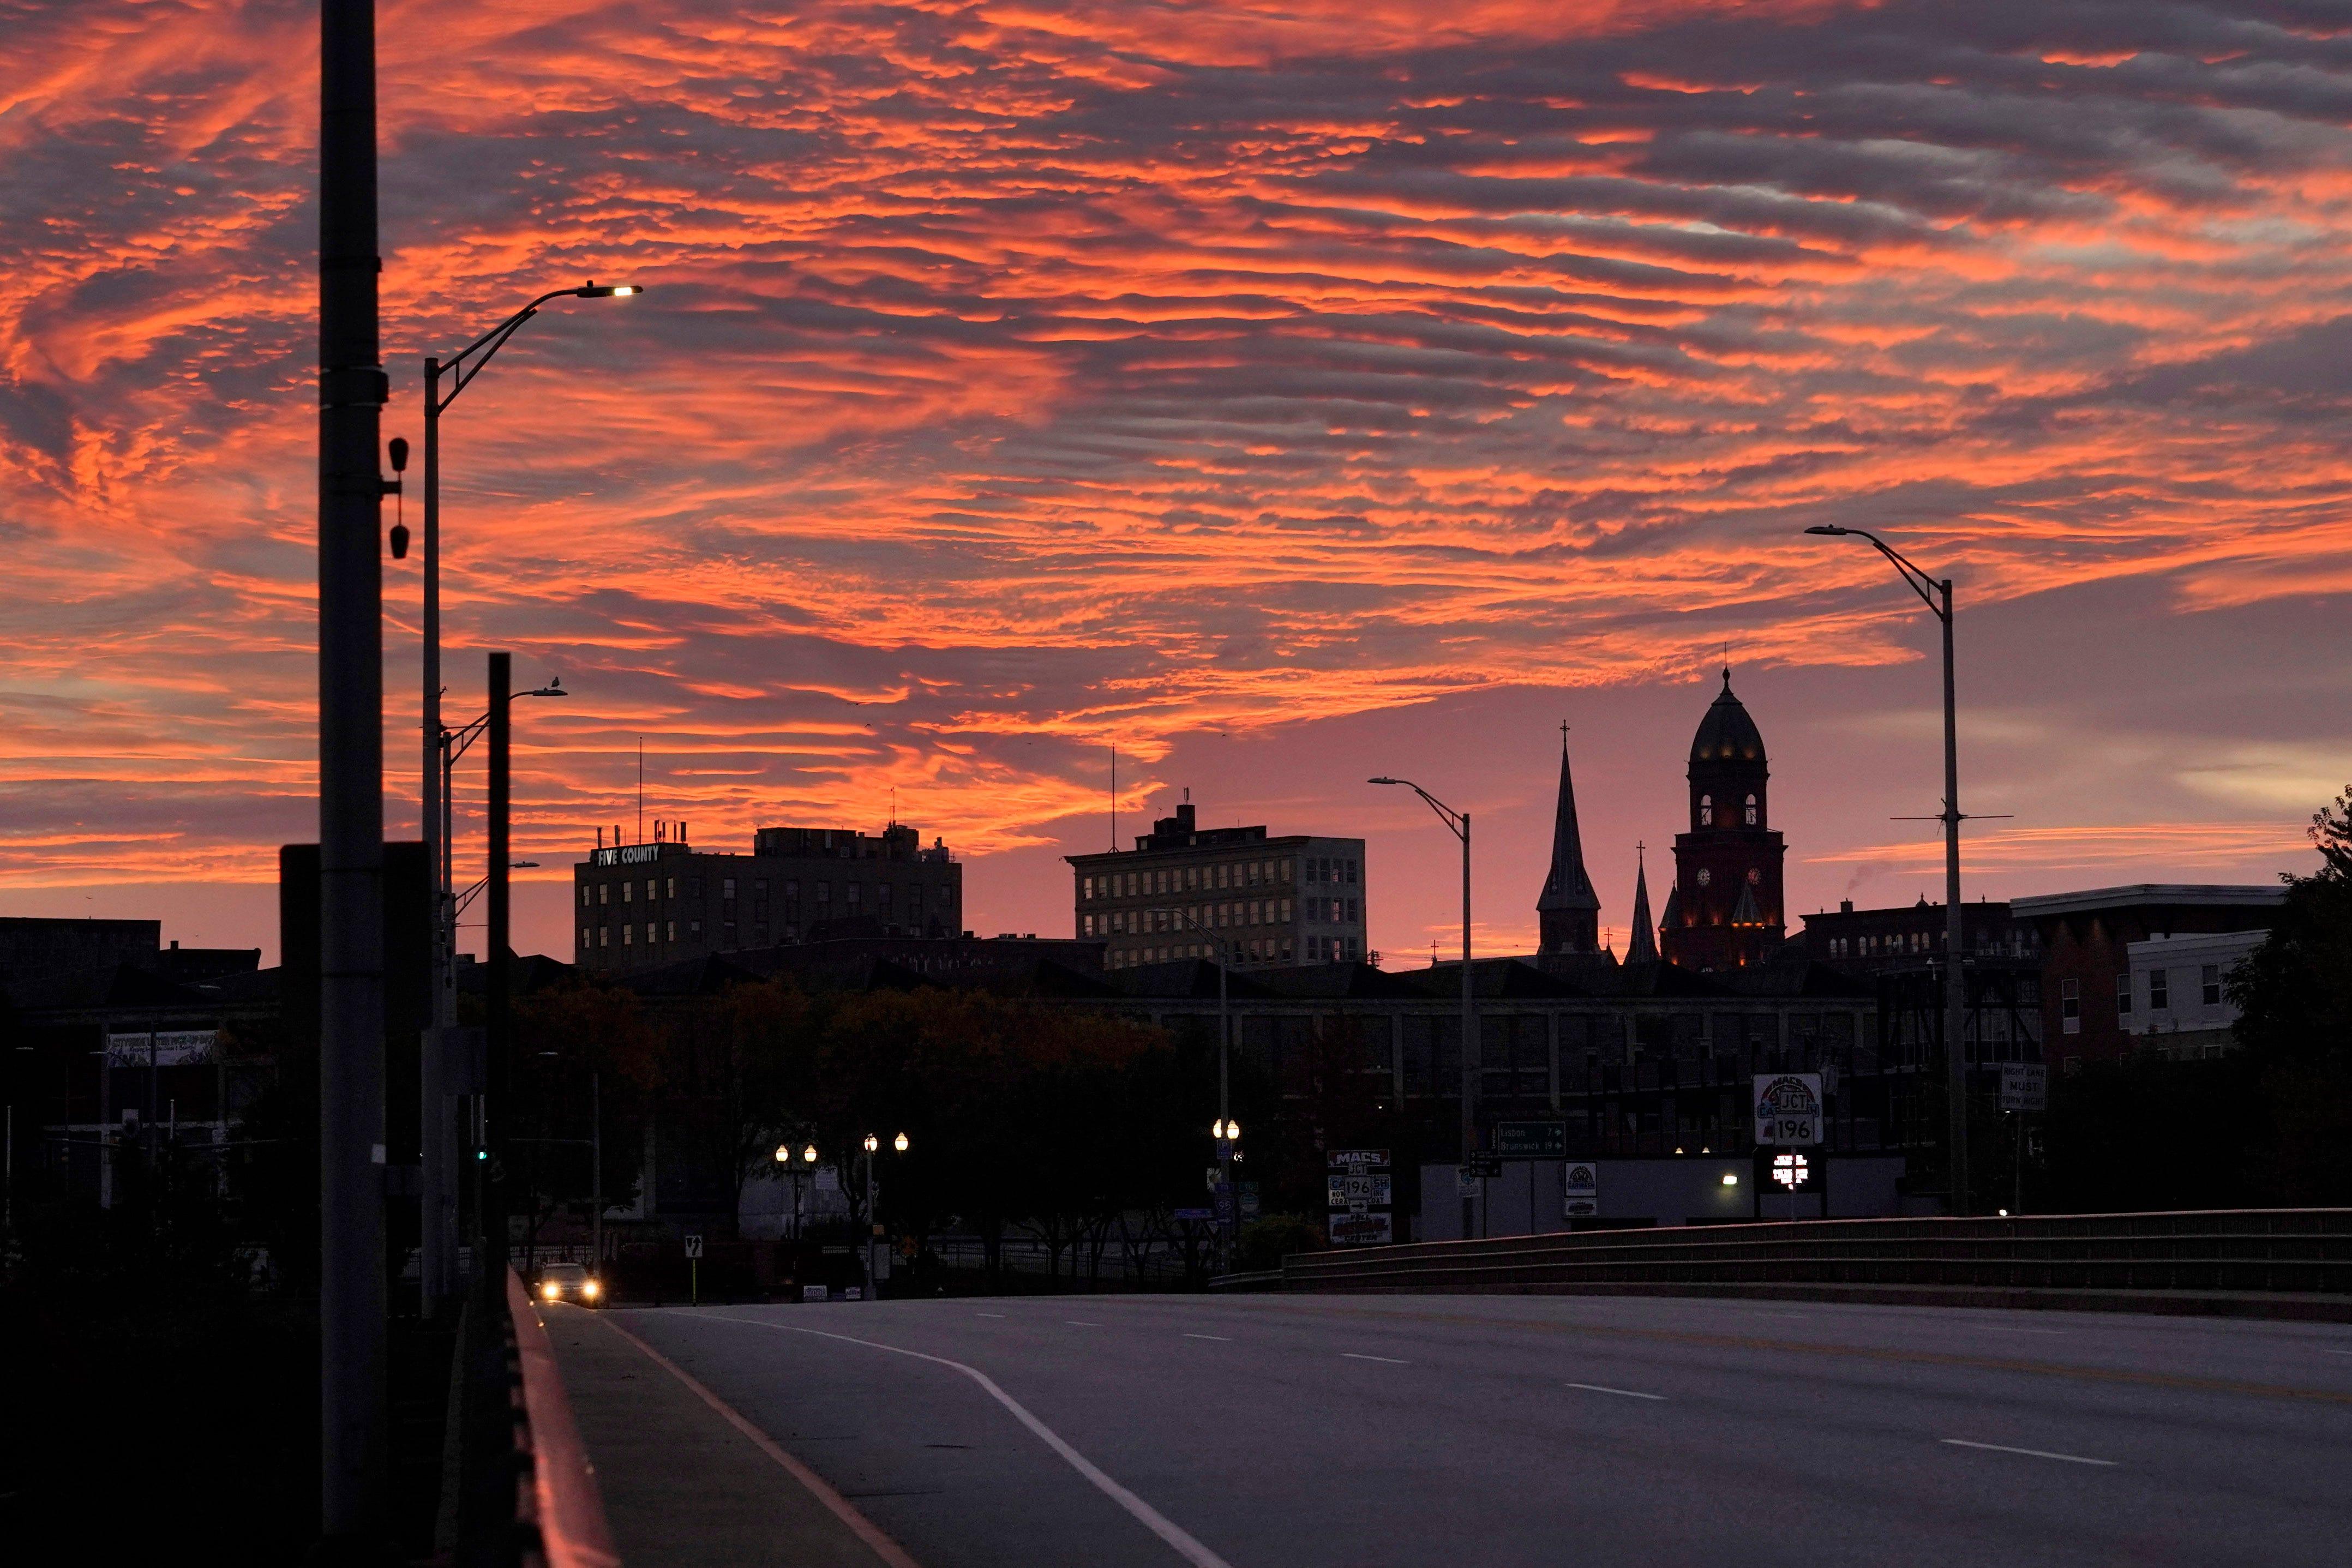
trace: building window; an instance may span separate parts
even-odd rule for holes
[[[673,921],[667,922],[667,939],[671,943],[676,943],[677,939],[677,923]]]
[[[1746,797],[1744,810],[1744,823],[1748,826],[1755,826],[1759,824],[1759,812],[1758,800],[1754,794],[1750,794]]]
[[[633,901],[635,882],[628,881],[621,883],[621,902],[627,904]]]
[[[704,897],[704,884],[702,877],[695,876],[688,879],[688,897],[691,900],[698,901]]]
[[[1291,918],[1291,904],[1289,900],[1286,899],[1279,902],[1278,915],[1278,923],[1288,924]]]
[[[658,940],[658,922],[648,922],[646,925],[648,945],[656,945]]]
[[[2130,973],[2125,972],[2117,975],[2116,978],[2116,1005],[2119,1016],[2129,1016],[2133,1010],[2133,981]]]
[[[2201,969],[2201,1001],[2204,1006],[2212,1007],[2221,1005],[2222,1001],[2222,988],[2219,965],[2206,965]]]
[[[588,885],[583,883],[580,888],[580,902],[583,908],[588,907],[591,904],[591,891]]]
[[[1094,897],[1094,879],[1091,875],[1082,877],[1080,883],[1080,898],[1089,900]]]
[[[634,924],[622,926],[623,945],[628,946],[633,945]]]
[[[1710,827],[1713,821],[1713,811],[1711,795],[1703,795],[1700,801],[1699,822],[1701,827]]]
[[[583,949],[593,946],[593,929],[584,927],[580,930],[579,946]]]
[[[2081,1022],[2080,1001],[2080,983],[2078,979],[2067,978],[2061,982],[2061,1001],[2062,1032],[2070,1035],[2079,1033]]]
[[[854,883],[845,883],[845,901],[853,913],[856,910],[860,903],[860,884]]]
[[[2149,970],[2149,1000],[2151,1011],[2166,1010],[2168,1007],[2168,987],[2167,971],[2161,967]]]
[[[657,902],[659,895],[659,878],[649,878],[646,883],[647,894],[647,902]]]
[[[667,895],[674,900],[677,895],[677,879],[674,876],[667,879]]]
[[[600,928],[598,934],[598,946],[609,946],[610,928]]]
[[[698,920],[689,920],[688,927],[689,939],[697,941],[700,939],[702,932],[702,923]]]
[[[609,904],[609,884],[597,884],[597,904]]]
[[[721,896],[723,900],[734,900],[737,896],[735,878],[721,878]]]

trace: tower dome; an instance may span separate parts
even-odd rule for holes
[[[1689,756],[1691,766],[1727,762],[1765,762],[1766,755],[1761,735],[1742,702],[1732,693],[1727,668],[1722,673],[1722,690],[1711,705],[1696,733]]]

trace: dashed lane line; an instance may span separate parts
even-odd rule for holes
[[[1943,1444],[1974,1449],[2005,1453],[2101,1468],[2117,1468],[2117,1461],[2031,1448],[1952,1438],[1939,1439]]]
[[[1345,1358],[1391,1364],[1412,1364],[1409,1361],[1388,1357],[1353,1353],[1340,1353]]]
[[[1230,1337],[1193,1333],[1186,1333],[1182,1337],[1192,1339],[1210,1341],[1220,1343],[1234,1343]]]
[[[1653,1401],[1664,1402],[1667,1396],[1662,1395],[1580,1383],[1570,1382],[1566,1384],[1567,1387],[1604,1394]]]

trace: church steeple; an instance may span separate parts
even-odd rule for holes
[[[1633,909],[1633,925],[1626,962],[1654,962],[1659,957],[1646,883],[1644,856],[1645,845],[1637,843],[1637,879]]]
[[[1538,901],[1541,950],[1545,953],[1593,953],[1599,950],[1598,914],[1601,906],[1584,865],[1567,742],[1568,724],[1561,724],[1562,746],[1551,859],[1547,881]]]

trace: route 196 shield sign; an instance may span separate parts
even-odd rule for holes
[[[1769,1146],[1811,1146],[1820,1145],[1823,1110],[1821,1075],[1813,1073],[1755,1074],[1755,1143]]]

